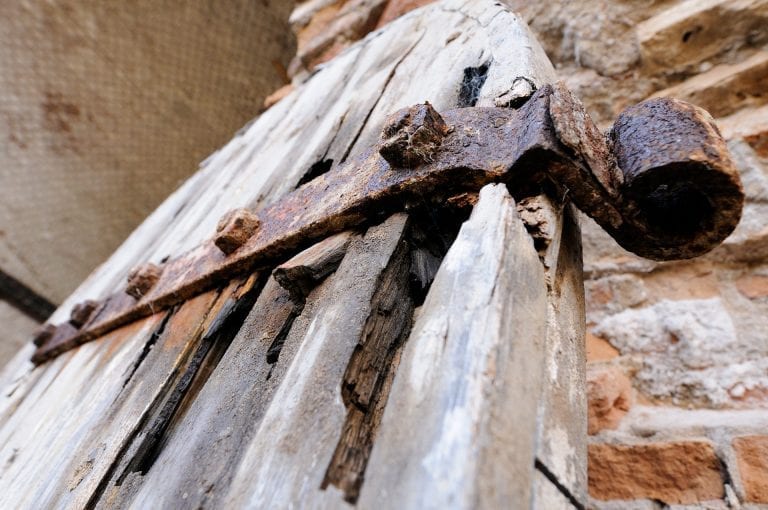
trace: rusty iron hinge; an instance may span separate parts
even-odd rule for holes
[[[57,326],[45,325],[33,340],[38,347],[31,360],[38,364],[126,324],[193,297],[232,278],[276,263],[315,241],[404,208],[413,201],[442,200],[496,182],[506,183],[517,198],[547,187],[568,198],[606,230],[621,246],[643,257],[659,260],[691,258],[709,251],[733,231],[741,216],[743,189],[724,142],[707,111],[674,99],[652,99],[623,111],[607,136],[600,132],[577,99],[560,83],[542,87],[519,108],[461,108],[439,114],[427,103],[398,111],[387,119],[380,142],[352,160],[308,182],[280,200],[257,211],[234,210],[223,217],[213,238],[191,251],[160,266],[148,263],[131,271],[126,288],[100,302],[87,301],[73,308],[71,320]]]

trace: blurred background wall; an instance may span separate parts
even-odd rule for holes
[[[66,296],[127,237],[130,232],[212,152],[231,138],[235,131],[260,112],[265,95],[287,82],[286,68],[295,51],[295,40],[287,22],[294,3],[288,0],[142,0],[120,1],[84,0],[23,0],[0,2],[0,322],[4,326],[0,346],[0,364],[27,341],[41,316]],[[22,313],[24,297],[35,301]]]

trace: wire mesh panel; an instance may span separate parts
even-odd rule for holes
[[[92,0],[48,1],[0,2],[0,268],[55,303],[61,301],[99,263],[107,257],[130,231],[186,177],[195,171],[200,160],[231,137],[242,124],[259,112],[264,96],[285,82],[284,66],[296,50],[287,21],[293,3],[245,0],[184,2],[174,1],[103,2]]]

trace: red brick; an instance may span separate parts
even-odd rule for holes
[[[630,408],[632,387],[628,378],[620,369],[613,367],[607,368],[590,368],[587,372],[588,418],[588,434],[593,435],[604,429],[616,429]]]
[[[694,299],[706,299],[718,296],[720,292],[720,287],[715,269],[710,262],[702,260],[695,260],[684,264],[677,264],[673,266],[660,267],[644,277],[644,282],[650,294],[657,299],[683,300]]]
[[[673,87],[657,92],[653,97],[673,97],[690,102],[702,107],[715,117],[719,117],[731,114],[741,108],[758,105],[764,103],[764,84],[768,79],[768,51],[759,51],[749,58],[734,64],[721,64],[703,73],[697,75]]]
[[[606,361],[619,356],[620,352],[607,341],[599,337],[588,331],[586,334],[586,356],[588,362],[599,361]]]
[[[768,296],[768,276],[756,275],[747,275],[736,280],[735,284],[738,290],[745,296],[751,299],[754,299]]]
[[[695,70],[699,64],[712,58],[744,46],[757,46],[765,41],[764,28],[768,19],[768,3],[764,0],[687,0],[668,3],[671,7],[659,11],[653,16],[637,25],[637,36],[645,69],[649,72],[658,73],[690,72]]]
[[[589,492],[592,497],[599,500],[632,499],[654,499],[669,504],[691,504],[702,501],[722,499],[724,495],[724,485],[720,462],[711,443],[707,441],[688,441],[634,445],[590,444],[588,451]]]
[[[586,298],[588,303],[592,305],[593,308],[599,308],[611,302],[614,297],[611,287],[607,281],[599,281],[589,282],[590,284],[586,290],[587,295]]]
[[[756,436],[737,437],[732,441],[736,453],[739,472],[744,488],[746,501],[757,503],[768,503],[768,436]]]
[[[338,0],[338,1],[319,10],[313,14],[308,24],[298,29],[296,33],[297,39],[298,53],[302,53],[304,49],[310,45],[312,41],[322,36],[328,31],[339,14],[340,9],[344,6],[345,0]]]

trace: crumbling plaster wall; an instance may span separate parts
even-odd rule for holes
[[[748,199],[741,224],[724,245],[702,258],[686,262],[654,263],[625,252],[586,217],[583,222],[588,319],[589,459],[590,507],[601,509],[626,508],[734,508],[768,504],[768,278],[768,0],[570,0],[547,1],[509,0],[505,2],[531,25],[566,82],[582,100],[604,130],[624,107],[655,95],[678,97],[703,106],[716,117],[742,175]],[[374,29],[430,0],[309,0],[299,4],[290,18],[300,46],[289,70],[294,80],[301,80],[310,71]],[[268,98],[269,105],[291,91],[288,85]]]
[[[294,2],[269,0],[104,2],[95,0],[0,1],[0,270],[54,304],[60,303],[96,266],[108,257],[136,226],[210,154],[260,111],[265,95],[288,81],[285,70],[295,51],[295,40],[287,24]],[[28,338],[36,324],[0,297],[0,310],[4,332],[0,339],[0,364]]]

